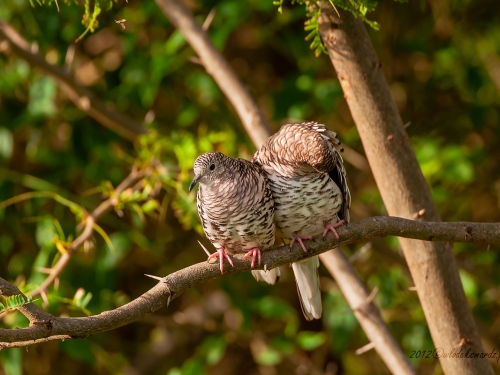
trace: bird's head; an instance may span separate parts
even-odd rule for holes
[[[201,155],[195,160],[194,165],[194,172],[195,176],[189,187],[189,191],[191,191],[197,183],[208,184],[213,181],[219,178],[224,172],[230,158],[218,152],[210,152]]]

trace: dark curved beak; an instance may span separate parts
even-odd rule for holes
[[[191,192],[191,191],[198,182],[200,180],[201,176],[201,175],[199,176],[195,176],[195,177],[189,186],[189,192]]]

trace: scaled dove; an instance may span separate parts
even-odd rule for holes
[[[194,164],[194,172],[195,176],[189,187],[189,192],[198,183],[200,184],[197,196],[197,207],[204,231],[207,237],[215,247],[217,251],[211,255],[209,259],[219,257],[221,274],[224,269],[224,258],[233,266],[232,260],[227,254],[246,253],[244,257],[252,257],[251,263],[252,269],[257,261],[260,266],[261,258],[261,252],[270,249],[274,242],[274,203],[266,175],[259,166],[246,160],[228,157],[218,152],[209,152],[198,157]],[[273,284],[279,279],[279,267],[268,271],[252,271],[255,278]]]
[[[343,150],[335,133],[326,129],[324,125],[313,122],[289,124],[282,126],[279,132],[270,137],[254,156],[253,161],[262,167],[268,176],[275,203],[275,222],[278,233],[282,238],[290,240],[290,247],[297,241],[305,252],[303,241],[321,233],[325,236],[331,230],[338,239],[337,227],[349,221],[350,194],[347,184],[343,161],[337,149]],[[307,320],[319,319],[322,313],[322,309],[318,270],[319,258],[315,256],[303,261],[292,264],[302,309]]]

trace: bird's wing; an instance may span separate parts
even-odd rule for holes
[[[339,217],[349,222],[349,210],[351,202],[351,197],[347,182],[343,160],[339,152],[344,150],[335,132],[326,129],[325,125],[314,122],[284,124],[278,132],[268,139],[264,145],[255,153],[253,161],[262,166],[265,170],[273,169],[281,175],[290,177],[303,175],[315,171],[329,174],[341,190],[343,197],[343,205],[339,213]]]

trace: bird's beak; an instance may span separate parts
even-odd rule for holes
[[[191,192],[191,191],[198,182],[201,179],[202,175],[197,175],[199,176],[195,176],[195,177],[191,183],[189,187],[189,192]]]

